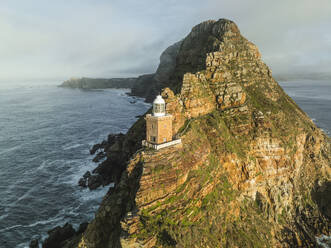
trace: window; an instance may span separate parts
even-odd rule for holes
[[[163,138],[163,142],[166,142],[167,141],[166,138]]]
[[[165,104],[154,104],[153,107],[153,112],[156,113],[164,113],[165,111]]]
[[[154,136],[150,136],[150,141],[152,142],[156,142],[156,137]]]

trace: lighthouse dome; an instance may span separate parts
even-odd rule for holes
[[[153,116],[165,116],[165,102],[161,95],[158,95],[154,101],[153,104]]]

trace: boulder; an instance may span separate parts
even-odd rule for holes
[[[94,157],[92,161],[96,163],[97,163],[102,159],[107,156],[106,155],[105,153],[101,151],[102,152],[100,152]]]
[[[84,179],[88,179],[91,175],[91,174],[88,170],[83,176]]]
[[[77,231],[77,234],[79,234],[83,233],[86,229],[88,225],[88,222],[83,222],[85,223],[81,223]]]
[[[84,188],[87,187],[87,179],[86,179],[82,177],[81,179],[80,177],[78,184],[79,186]]]
[[[88,186],[90,190],[92,190],[96,189],[103,184],[103,179],[101,175],[97,174],[98,175],[92,175],[88,178],[87,183]]]
[[[39,248],[39,243],[38,239],[35,239],[31,240],[30,245],[29,243],[29,248]]]
[[[49,231],[48,230],[49,237],[44,240],[42,247],[45,248],[61,248],[62,246],[62,242],[74,236],[76,233],[71,224],[67,223],[62,227],[58,226],[53,229]]]
[[[97,144],[93,145],[93,146],[90,150],[90,154],[92,155],[96,154],[94,153],[101,148],[101,144]]]

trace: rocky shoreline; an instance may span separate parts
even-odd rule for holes
[[[103,140],[102,142],[94,144],[89,151],[91,155],[95,155],[95,157],[91,160],[97,164],[95,169],[91,171],[86,171],[82,177],[78,180],[78,186],[84,188],[88,187],[90,190],[94,190],[99,187],[108,185],[111,183],[117,184],[120,180],[121,175],[125,169],[126,159],[128,159],[129,155],[125,156],[122,151],[123,143],[127,141],[126,135],[122,133],[116,134],[109,134],[107,140]],[[51,229],[47,232],[48,236],[42,243],[42,248],[54,248],[71,247],[71,245],[77,243],[81,237],[82,233],[86,230],[88,223],[86,222],[82,222],[77,230],[74,229],[71,224],[67,223],[63,226],[57,226]],[[39,244],[40,240],[36,239],[32,239],[29,245],[29,248],[39,248]],[[108,194],[115,189],[110,187]],[[105,160],[99,163],[101,159]]]
[[[85,222],[80,224],[79,228],[76,230],[73,228],[71,224],[67,223],[63,226],[57,226],[46,233],[48,233],[48,237],[43,241],[42,246],[44,248],[57,248],[62,247],[62,243],[69,239],[71,239],[75,237],[79,238],[86,229],[89,223]],[[29,245],[29,248],[39,248],[39,240],[37,239],[32,239]]]
[[[114,152],[116,148],[112,147],[115,143],[120,145],[124,138],[124,134],[121,133],[117,134],[112,134],[108,135],[108,139],[103,141],[100,143],[94,145],[90,150],[90,154],[96,156],[91,160],[96,163],[99,163],[97,167],[92,171],[88,171],[79,179],[78,185],[82,187],[87,187],[91,190],[97,189],[98,187],[107,185],[112,182],[118,182],[118,179],[122,171],[115,168],[116,164],[119,164],[119,160],[122,158],[116,158],[112,152]],[[100,160],[104,160],[100,164]]]

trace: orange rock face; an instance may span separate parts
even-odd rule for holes
[[[166,102],[166,110],[173,116],[172,133],[182,139],[182,145],[157,151],[147,150],[137,152],[129,162],[118,186],[105,199],[96,217],[83,236],[85,247],[115,247],[120,244],[125,247],[316,247],[315,235],[330,235],[330,209],[321,197],[328,194],[331,177],[331,152],[330,141],[284,92],[273,78],[269,69],[261,60],[261,56],[256,46],[243,37],[233,22],[222,19],[218,21],[208,21],[196,26],[181,44],[174,74],[167,88],[163,89],[162,95]],[[145,128],[137,125],[137,131],[130,130],[130,136]]]

